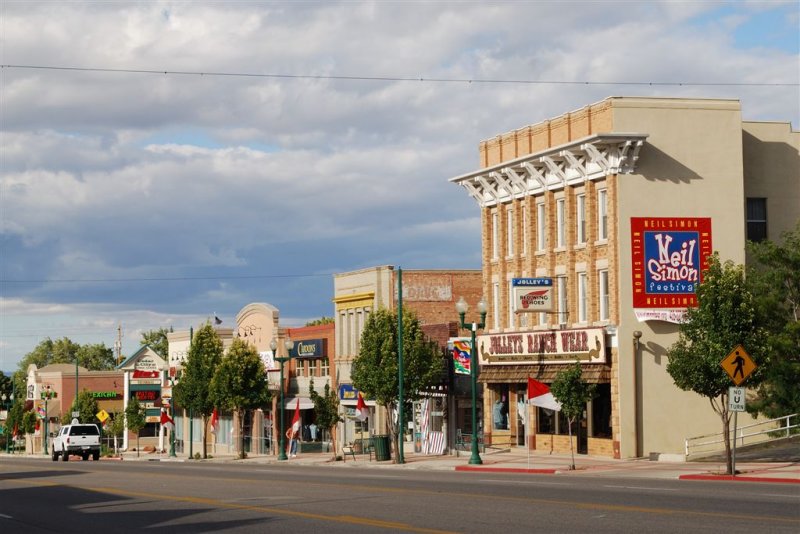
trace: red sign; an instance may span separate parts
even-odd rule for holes
[[[136,379],[155,378],[160,378],[160,371],[156,370],[150,371],[138,370],[134,370],[132,378]]]
[[[631,235],[633,308],[657,308],[677,309],[697,306],[696,291],[702,277],[702,272],[708,268],[708,256],[712,255],[711,218],[671,217],[631,218]]]
[[[137,400],[141,402],[154,401],[159,398],[159,392],[152,390],[145,390],[143,391],[136,391],[135,393]]]

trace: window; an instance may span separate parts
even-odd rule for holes
[[[508,319],[508,328],[514,328],[515,324],[515,303],[513,295],[513,282],[509,280],[508,285],[508,291],[509,299],[508,310],[509,314]]]
[[[301,360],[297,360],[296,365],[296,376],[299,377],[304,377],[305,375],[305,361]]]
[[[514,213],[513,209],[507,209],[507,256],[510,257],[514,255]]]
[[[597,207],[598,221],[598,240],[604,241],[608,239],[608,226],[607,203],[607,190],[604,189],[599,190],[597,199],[598,203]]]
[[[521,255],[525,256],[527,253],[528,229],[527,228],[527,206],[523,206],[521,211],[522,237],[522,242]]]
[[[565,246],[566,242],[565,235],[566,237],[566,232],[565,225],[566,227],[565,214],[565,199],[557,199],[557,242],[556,246],[560,248]]]
[[[599,318],[601,321],[605,321],[609,319],[609,291],[608,270],[600,270],[598,273],[599,285],[598,289],[599,299]]]
[[[498,331],[500,327],[500,319],[499,321],[500,313],[500,294],[499,283],[493,283],[493,308],[492,312],[493,320],[493,328]]]
[[[498,215],[495,211],[492,215],[492,259],[497,260],[499,253],[498,233],[499,235],[498,222]]]
[[[539,324],[543,326],[547,325],[547,313],[545,312],[540,312],[539,315]]]
[[[763,241],[767,239],[767,209],[766,198],[747,198],[747,239],[751,241],[758,242]]]
[[[577,243],[582,244],[586,242],[586,222],[585,211],[586,205],[584,193],[577,196],[576,210],[577,232]]]
[[[558,323],[564,326],[567,322],[568,311],[567,302],[567,280],[565,276],[559,276],[557,279],[558,305]]]
[[[538,203],[537,206],[537,251],[544,251],[546,246],[546,234],[545,205],[544,203]]]
[[[610,384],[606,383],[596,384],[595,397],[590,401],[591,409],[591,433],[592,437],[601,438],[612,438],[611,423],[611,397]]]
[[[320,376],[325,377],[325,376],[329,376],[330,370],[330,365],[329,361],[327,357],[325,357],[320,360]]]
[[[588,316],[587,273],[583,272],[578,273],[578,322],[583,323],[587,322]]]

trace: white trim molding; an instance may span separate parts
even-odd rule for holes
[[[556,190],[617,174],[630,174],[634,173],[640,150],[649,134],[629,133],[608,133],[593,135],[543,151],[531,154],[449,179],[453,183],[460,185],[483,207],[488,207],[548,191]]]

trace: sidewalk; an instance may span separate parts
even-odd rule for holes
[[[674,462],[633,459],[619,460],[575,454],[575,470],[570,469],[572,461],[570,454],[552,454],[533,452],[529,455],[523,450],[510,449],[494,451],[488,450],[481,454],[482,465],[469,465],[469,452],[458,455],[427,456],[417,453],[404,453],[404,464],[400,465],[391,462],[370,460],[368,455],[352,457],[348,456],[345,461],[332,461],[333,453],[302,453],[285,461],[278,461],[275,455],[250,455],[244,461],[230,455],[219,456],[199,461],[220,463],[231,462],[283,465],[322,465],[338,468],[365,468],[443,470],[469,472],[486,472],[550,474],[560,476],[594,476],[729,481],[744,482],[764,482],[800,484],[800,463],[791,461],[754,461],[736,462],[737,473],[735,477],[724,474],[726,469],[725,461],[697,462]],[[168,454],[142,453],[138,458],[135,452],[123,453],[123,460],[144,461],[189,461],[185,454],[170,458]]]

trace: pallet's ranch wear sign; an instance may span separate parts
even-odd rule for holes
[[[659,218],[643,217],[631,219],[632,282],[633,286],[633,307],[640,310],[655,309],[678,310],[697,306],[696,289],[702,278],[702,272],[708,268],[708,258],[712,253],[711,218],[673,217]]]

